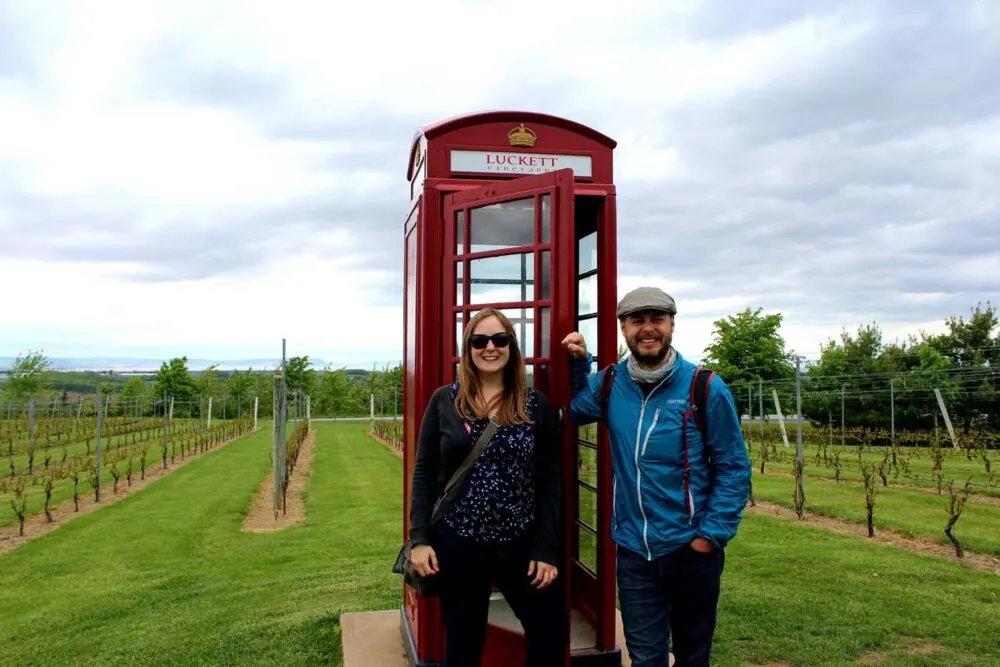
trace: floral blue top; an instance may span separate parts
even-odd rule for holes
[[[513,426],[500,426],[473,466],[443,520],[458,534],[477,541],[505,542],[518,538],[535,519],[534,432],[531,424],[520,424]],[[486,427],[489,419],[464,422],[474,444]],[[528,414],[534,414],[537,401],[532,392],[528,392],[527,407]],[[452,400],[457,395],[458,385],[454,383],[451,388]]]

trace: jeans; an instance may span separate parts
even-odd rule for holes
[[[721,548],[704,555],[685,545],[675,551],[651,561],[622,547],[618,547],[617,574],[623,628],[632,667],[669,667],[669,641],[672,633],[675,667],[708,667],[716,620],[716,615],[725,556]]]
[[[433,544],[438,560],[441,583],[440,601],[446,634],[444,667],[480,667],[485,643],[491,590],[495,582],[523,627],[526,646],[526,660],[523,667],[558,667],[563,665],[568,645],[568,612],[565,607],[562,582],[565,575],[561,568],[557,579],[544,589],[536,589],[527,573],[530,560],[528,546],[523,541],[503,544],[482,544],[457,535],[442,521],[434,531]]]

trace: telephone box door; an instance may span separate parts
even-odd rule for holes
[[[445,196],[443,210],[445,244],[442,293],[445,332],[453,332],[444,339],[445,382],[456,378],[462,336],[471,316],[486,306],[500,310],[511,320],[527,368],[528,384],[546,393],[552,405],[568,409],[570,394],[568,359],[554,332],[570,332],[575,322],[574,240],[573,235],[574,214],[573,171],[567,169],[493,184]],[[519,623],[500,594],[495,592],[490,607],[490,622],[484,666],[520,664],[523,659],[523,640]],[[577,456],[564,431],[563,468],[567,472]],[[572,476],[566,479],[566,496],[571,492]],[[567,582],[570,569],[563,567]],[[571,586],[566,586],[568,604]],[[562,557],[569,562],[568,551]]]
[[[565,405],[568,398],[568,370],[560,342],[553,339],[552,332],[573,326],[575,296],[571,282],[560,278],[572,276],[573,251],[572,238],[574,207],[572,170],[567,169],[494,184],[446,196],[444,201],[445,239],[445,258],[443,294],[446,331],[454,331],[454,336],[446,343],[443,358],[451,360],[451,368],[446,370],[445,377],[454,379],[459,359],[462,333],[472,315],[486,306],[500,309],[514,324],[519,345],[526,362],[529,382],[548,394],[553,402]],[[565,375],[555,376],[551,373],[564,371]]]

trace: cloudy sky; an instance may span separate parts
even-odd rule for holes
[[[784,313],[787,344],[809,359],[842,329],[877,320],[890,337],[939,328],[945,318],[1000,295],[1000,4],[992,0],[631,1],[456,0],[366,3],[215,1],[1,0],[0,25],[0,357],[40,347],[50,356],[127,355],[235,358],[274,356],[287,336],[290,352],[345,363],[393,362],[402,359],[402,223],[409,197],[405,178],[409,144],[416,128],[456,114],[494,108],[530,109],[576,119],[617,139],[620,287],[650,282],[666,287],[680,303],[676,346],[696,358],[709,341],[713,320],[751,306]]]

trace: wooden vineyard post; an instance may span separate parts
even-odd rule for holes
[[[100,502],[101,489],[102,457],[102,406],[99,392],[95,398],[96,404],[96,472],[95,497],[95,501]]]
[[[773,398],[777,413],[780,430],[785,448],[789,447],[789,443],[785,426],[784,416],[781,407],[777,389],[773,388],[772,390]]]
[[[797,515],[801,519],[803,515],[804,505],[804,485],[803,481],[804,471],[804,457],[802,407],[801,404],[801,362],[800,358],[796,357],[796,403],[797,425],[797,444],[795,470],[795,507]]]
[[[29,432],[29,447],[28,470],[28,474],[32,475],[34,471],[34,458],[36,439],[35,410],[35,400],[30,398],[28,406]]]
[[[763,382],[762,378],[758,378],[758,398],[759,406],[760,428],[761,444],[762,450],[765,446],[764,410]]]
[[[162,461],[164,470],[168,467],[167,456],[168,458],[169,438],[169,420],[167,396],[167,392],[164,390],[163,399],[164,418],[163,433]]]
[[[959,450],[959,447],[952,423],[945,404],[943,397],[939,388],[935,388],[934,391],[939,406],[947,429],[955,450]]]
[[[282,496],[285,468],[285,456],[286,452],[284,434],[285,402],[286,398],[283,373],[281,367],[275,371],[273,386],[273,412],[274,416],[273,439],[273,508],[276,519],[278,511],[283,509]]]

